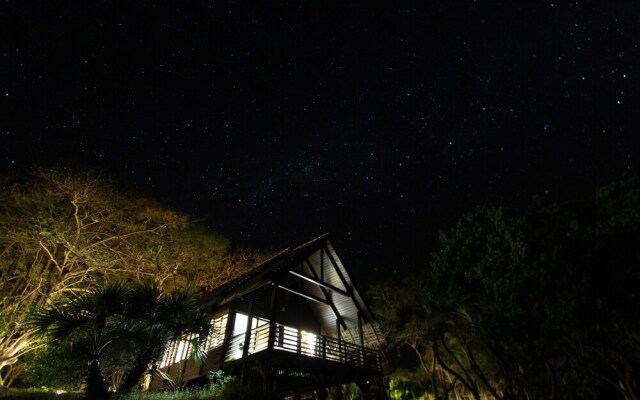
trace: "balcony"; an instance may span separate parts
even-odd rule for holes
[[[379,372],[382,368],[380,354],[377,350],[367,348],[334,338],[307,332],[283,325],[266,323],[253,329],[249,333],[249,340],[245,349],[246,332],[231,338],[225,350],[224,358],[225,364],[241,359],[245,356],[251,356],[271,349],[275,351],[295,354],[306,357],[313,358]]]

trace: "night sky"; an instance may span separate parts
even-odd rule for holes
[[[389,2],[380,8],[371,2],[239,2],[45,1],[1,1],[0,6],[0,174],[18,176],[36,166],[100,170],[114,177],[125,189],[155,197],[230,238],[235,246],[280,249],[302,243],[328,230],[356,280],[364,286],[426,268],[428,254],[438,248],[437,235],[477,205],[492,201],[519,208],[537,194],[564,201],[588,196],[596,186],[640,173],[640,1],[575,2],[557,1],[453,1]]]

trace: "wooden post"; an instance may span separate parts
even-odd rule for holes
[[[316,338],[317,345],[316,348],[317,354],[322,360],[326,359],[326,339],[325,337],[321,335],[317,335]]]
[[[341,339],[340,320],[336,318],[337,340],[338,338],[338,348],[339,360],[341,363],[345,362],[344,357],[343,359],[342,343]]]
[[[324,250],[322,247],[320,250],[320,280],[324,282]]]
[[[357,312],[358,326],[360,345],[360,366],[363,367],[364,365],[364,338],[361,312],[359,311]]]
[[[254,308],[255,297],[255,293],[251,293],[250,298],[249,310],[248,314],[247,325],[246,329],[245,334],[243,349],[243,353],[242,357],[243,359],[247,357],[250,344],[251,341],[252,323]]]
[[[276,324],[277,314],[277,291],[278,289],[276,284],[272,282],[271,285],[271,300],[269,318],[269,327],[267,353],[273,352],[275,338],[277,326]],[[278,385],[277,376],[271,367],[268,367],[265,372],[265,378],[264,387],[269,391],[276,394],[276,388]],[[271,354],[267,355],[271,358]]]
[[[361,312],[359,311],[357,312],[358,326],[359,336],[360,344],[363,348],[364,346],[364,338],[363,329]]]
[[[221,369],[224,365],[225,360],[227,351],[229,347],[229,343],[232,337],[233,329],[235,322],[235,315],[236,315],[234,307],[232,303],[229,308],[227,320],[227,324],[225,329],[220,365]]]
[[[270,327],[269,328],[268,349],[269,351],[273,350],[276,330],[277,304],[277,286],[274,284],[272,284],[271,289],[271,298],[269,323]]]

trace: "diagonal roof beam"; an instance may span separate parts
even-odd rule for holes
[[[346,280],[344,276],[341,272],[336,261],[332,255],[328,250],[326,243],[323,248],[342,282],[346,288],[348,293],[353,294],[354,290],[353,286],[349,285]],[[370,315],[370,313],[364,310],[362,306],[357,300],[354,295],[350,295],[356,307],[361,314],[362,315]]]
[[[302,292],[282,285],[278,285],[278,288],[282,289],[289,292],[299,296],[322,304],[329,305],[336,314],[338,320],[341,326],[346,330],[347,328],[346,324],[342,318],[337,311],[335,307],[332,302],[328,301],[329,300],[322,299],[313,295]]]
[[[301,292],[301,291],[294,289],[288,287],[283,285],[278,284],[277,287],[284,290],[310,300],[323,304],[327,305],[331,305],[332,304],[328,301],[320,298],[311,294]]]
[[[305,280],[323,288],[336,292],[340,294],[348,297],[350,295],[345,291],[335,287],[319,280],[314,270],[309,266],[309,268],[314,276],[310,276],[306,274],[292,270],[288,271],[295,276]],[[308,261],[306,261],[306,262],[308,266]]]
[[[322,250],[328,257],[332,265],[341,281],[347,290],[348,294],[349,292],[350,294],[353,289],[349,284],[344,276],[340,270],[337,263],[332,255],[328,250],[328,249],[325,244]]]
[[[331,301],[330,306],[336,317],[341,325],[346,331],[347,326],[334,303]],[[311,273],[314,277],[316,282],[323,283],[319,280],[315,271],[312,267],[307,258],[305,261],[307,266]],[[321,285],[319,285],[321,290],[323,293],[326,299],[330,299],[332,300],[331,293]],[[343,293],[347,296],[349,296],[349,294],[336,288],[334,288]],[[302,265],[302,270],[304,270],[304,262]]]

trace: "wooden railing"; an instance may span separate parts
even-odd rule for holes
[[[334,338],[320,335],[312,334],[279,324],[272,325],[266,324],[253,329],[250,333],[248,347],[246,351],[247,355],[254,354],[268,349],[270,342],[273,349],[302,355],[379,371],[381,370],[381,364],[380,355],[378,351]],[[225,355],[225,361],[232,361],[242,358],[245,351],[246,332],[231,338],[226,348]]]

